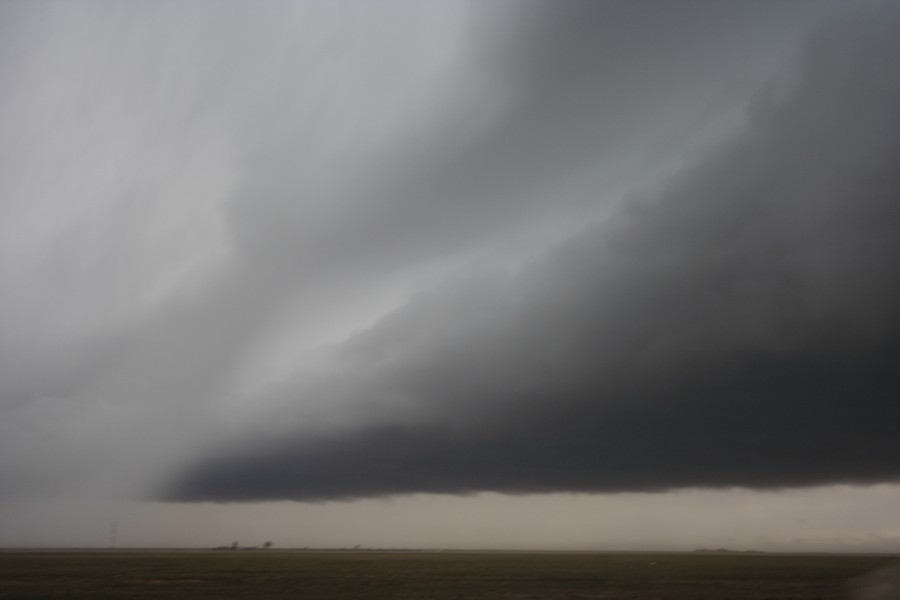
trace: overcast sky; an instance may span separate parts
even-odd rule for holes
[[[0,6],[0,545],[104,545],[113,520],[127,545],[201,545],[273,539],[284,545],[674,549],[703,546],[900,551],[900,169],[900,6],[890,2],[557,0],[28,2],[11,0]]]

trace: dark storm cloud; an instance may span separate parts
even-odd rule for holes
[[[659,490],[692,486],[778,487],[830,483],[865,483],[900,480],[900,219],[900,70],[900,13],[886,5],[873,14],[849,14],[814,37],[791,77],[757,97],[742,131],[689,168],[634,197],[617,217],[574,238],[514,276],[476,277],[423,294],[338,348],[336,372],[288,391],[298,399],[331,394],[359,417],[339,426],[319,427],[313,418],[286,427],[290,407],[280,414],[278,434],[248,433],[184,475],[166,494],[178,500],[326,499],[417,492],[463,493],[481,490],[512,492]],[[551,50],[538,52],[548,63],[531,86],[553,89],[566,77]],[[559,28],[558,36],[589,43],[580,17]],[[592,2],[578,10],[604,10]],[[573,71],[587,68],[576,59]]]
[[[654,149],[688,138],[693,123],[734,103],[743,86],[756,82],[770,59],[794,42],[799,22],[829,11],[801,3],[747,6],[744,2],[662,4],[613,2],[503,2],[478,8],[469,34],[473,43],[464,52],[465,69],[459,71],[446,88],[446,109],[432,114],[425,122],[411,127],[422,82],[400,86],[406,73],[389,71],[354,75],[362,90],[400,87],[409,93],[395,100],[410,107],[395,124],[390,102],[372,107],[358,129],[382,119],[405,132],[355,169],[341,172],[323,186],[302,133],[285,136],[283,120],[261,118],[255,125],[272,135],[247,153],[248,173],[229,202],[230,223],[238,246],[254,266],[272,270],[288,260],[292,275],[302,280],[309,271],[341,273],[360,278],[476,247],[495,236],[586,201],[574,194],[554,196],[552,190],[563,182],[583,177],[586,170],[613,180],[643,155],[646,139],[654,138]],[[325,200],[312,211],[299,199],[317,196]],[[767,50],[760,52],[759,37],[767,36]]]

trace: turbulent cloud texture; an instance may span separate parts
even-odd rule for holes
[[[124,498],[214,501],[357,498],[420,492],[648,491],[701,486],[773,487],[898,481],[898,363],[900,95],[900,10],[889,2],[546,0],[359,1],[23,2],[0,2],[0,523],[21,508],[35,523],[48,522],[41,501],[86,507]]]
[[[845,13],[811,37],[788,74],[757,93],[735,133],[673,174],[637,188],[613,217],[582,231],[519,270],[470,273],[414,296],[402,307],[336,346],[327,368],[272,390],[271,413],[221,446],[179,478],[166,497],[182,500],[328,499],[416,492],[652,491],[691,486],[787,487],[829,483],[866,483],[900,480],[900,402],[900,174],[900,70],[900,19],[894,6]],[[542,62],[533,78],[520,78],[521,110],[542,125],[502,135],[449,162],[447,179],[429,174],[437,193],[470,202],[480,224],[485,198],[518,193],[536,182],[514,164],[544,165],[557,150],[602,170],[603,153],[584,155],[559,143],[616,133],[617,119],[587,118],[593,107],[633,103],[644,97],[590,87],[590,75],[602,68],[610,36],[593,35],[605,9],[640,12],[647,4],[576,4],[528,54],[515,53],[511,72]],[[648,56],[637,52],[621,68],[634,73]],[[653,15],[662,19],[684,15],[666,3]],[[328,418],[320,406],[339,408],[343,418]],[[454,206],[433,215],[454,223]]]

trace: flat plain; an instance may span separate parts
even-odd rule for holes
[[[822,555],[735,553],[642,553],[580,552],[564,553],[332,551],[117,551],[0,551],[0,599],[84,599],[251,598],[265,600],[290,598],[439,600],[448,599],[634,599],[737,599],[846,599],[855,580],[864,574],[899,562],[898,556],[870,555]]]

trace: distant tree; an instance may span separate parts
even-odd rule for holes
[[[272,547],[274,545],[272,541],[267,541],[263,544],[263,548],[266,549],[268,549]]]

